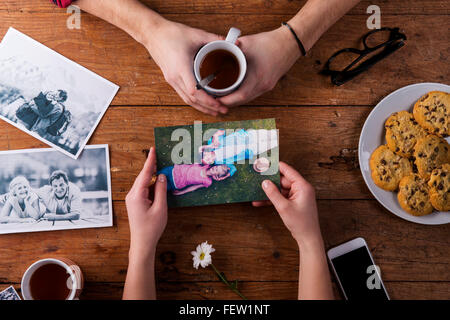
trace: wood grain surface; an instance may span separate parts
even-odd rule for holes
[[[450,77],[448,61],[450,34],[450,20],[447,15],[383,15],[383,26],[400,27],[408,37],[407,44],[388,59],[382,61],[373,68],[345,86],[337,87],[332,85],[329,78],[319,74],[328,58],[339,49],[350,47],[362,47],[361,38],[366,32],[366,15],[357,15],[344,17],[323,36],[305,58],[301,58],[281,80],[274,90],[253,101],[250,105],[357,105],[374,105],[383,97],[395,89],[417,82],[443,82]],[[49,13],[35,12],[31,21],[30,13],[14,11],[3,17],[0,27],[0,37],[6,32],[8,27],[12,26],[69,58],[121,86],[121,90],[113,102],[114,105],[183,105],[184,103],[167,83],[158,67],[151,59],[146,49],[134,41],[122,31],[96,18],[86,14],[82,15],[82,29],[69,31],[66,27],[67,13],[56,11]],[[279,26],[281,21],[285,20],[290,16],[259,15],[187,14],[169,14],[167,18],[224,35],[231,25],[239,26],[244,34],[248,34],[270,30]],[[418,21],[428,29],[419,28]],[[52,22],[52,28],[48,28],[49,18]],[[218,25],[216,20],[224,20]]]

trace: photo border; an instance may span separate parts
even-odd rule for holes
[[[107,104],[102,109],[102,111],[97,119],[90,132],[82,142],[76,154],[73,154],[49,141],[45,139],[38,134],[27,129],[19,124],[12,121],[4,116],[0,115],[0,119],[4,120],[13,126],[46,144],[70,157],[75,160],[77,160],[89,141],[94,132],[97,128],[118,92],[120,88],[119,86],[104,78],[90,70],[71,60],[62,55],[14,28],[10,27],[0,43],[0,51],[9,37],[16,36],[22,37],[33,44],[39,46],[67,63],[88,73],[111,86],[113,89],[113,94],[107,100]]]
[[[99,228],[108,227],[112,227],[114,222],[113,216],[114,216],[112,201],[112,188],[111,177],[110,162],[109,145],[105,144],[100,144],[96,145],[86,145],[85,149],[105,149],[105,161],[107,174],[108,192],[108,203],[110,215],[107,223],[99,225],[87,226],[78,226],[76,225],[60,227],[54,226],[50,229],[46,229],[26,230],[22,229],[18,230],[11,229],[14,231],[8,230],[0,230],[0,235],[5,234],[26,233],[37,232],[52,231],[67,230],[84,229]],[[59,152],[51,148],[38,148],[36,149],[23,149],[0,151],[0,156],[10,154],[32,153],[47,152]]]
[[[12,289],[15,295],[17,296],[18,300],[6,300],[0,299],[0,301],[17,301],[22,300],[21,296],[19,295],[17,291],[14,287],[15,286],[11,285],[4,289],[5,290],[0,291],[0,295],[1,294],[6,291],[10,289]]]
[[[279,158],[280,146],[280,133],[277,124],[276,118],[272,117],[270,118],[263,118],[240,120],[236,120],[212,122],[195,121],[192,123],[181,125],[177,125],[158,127],[154,127],[153,131],[155,142],[157,161],[157,170],[161,170],[164,166],[173,165],[173,162],[167,163],[161,159],[162,152],[168,150],[165,147],[161,148],[161,139],[168,134],[160,132],[162,131],[171,130],[171,132],[177,129],[181,129],[194,130],[194,135],[195,135],[195,126],[201,126],[202,134],[202,140],[203,138],[203,134],[212,127],[218,130],[223,129],[227,130],[231,124],[233,130],[245,128],[249,122],[272,121],[274,126],[271,129],[277,130],[278,146],[275,148],[277,153],[277,171],[274,175],[266,176],[266,179],[270,180],[280,188],[281,182],[281,174],[279,170],[280,156]],[[227,200],[219,202],[197,202],[194,204],[186,204],[186,201],[181,200],[177,201],[177,197],[168,193],[167,196],[169,208],[182,208],[202,206],[221,205],[229,204],[246,203],[254,201],[264,201],[268,200],[267,196],[262,189],[262,187],[258,186],[261,190],[261,197],[250,198],[243,200],[234,198],[231,200]],[[251,163],[246,160],[245,163],[233,163],[236,165],[243,165],[247,167],[251,166]],[[265,127],[261,127],[261,129],[268,129]],[[202,141],[203,145],[206,141]],[[194,143],[192,139],[191,143]],[[191,157],[194,157],[192,153]]]

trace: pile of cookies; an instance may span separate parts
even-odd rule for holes
[[[417,216],[427,215],[433,212],[433,208],[440,211],[450,211],[450,146],[444,138],[448,137],[450,133],[450,94],[445,92],[432,91],[420,98],[414,106],[412,115],[409,111],[394,112],[385,122],[387,144],[379,146],[372,154],[370,160],[371,175],[375,184],[382,189],[389,191],[398,191],[397,197],[401,207],[410,214]]]

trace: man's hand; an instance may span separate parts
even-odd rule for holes
[[[246,57],[248,65],[246,77],[240,87],[237,91],[219,99],[220,102],[229,107],[238,106],[244,104],[273,89],[279,80],[292,66],[301,54],[298,46],[288,28],[284,27],[271,31],[242,37],[238,39],[238,44],[244,53]]]
[[[159,175],[155,186],[154,201],[150,200],[149,196],[151,183],[153,175],[156,171],[156,158],[155,149],[151,148],[149,155],[141,172],[135,181],[133,186],[126,197],[126,204],[131,234],[131,239],[130,252],[144,256],[155,252],[157,243],[167,225],[167,214],[168,210],[167,203],[167,178],[163,175]]]
[[[77,0],[76,4],[83,10],[110,22],[125,31],[145,46],[162,71],[166,80],[177,92],[186,103],[203,112],[213,115],[223,114],[227,113],[227,106],[234,106],[243,104],[272,89],[278,81],[291,67],[300,55],[300,51],[294,38],[287,27],[282,27],[270,32],[266,32],[240,38],[240,45],[247,58],[248,64],[247,75],[239,90],[229,95],[219,99],[215,99],[202,90],[196,90],[196,83],[193,73],[193,58],[200,47],[209,42],[224,38],[207,32],[167,20],[137,0]],[[309,0],[306,4],[289,23],[308,51],[324,32],[360,0]]]
[[[190,105],[198,110],[208,114],[216,116],[220,113],[225,114],[229,110],[217,100],[202,90],[196,88],[197,83],[193,71],[193,63],[195,55],[202,46],[210,42],[218,40],[223,40],[223,37],[202,30],[189,27],[179,23],[164,20],[160,24],[157,30],[153,30],[149,32],[144,44],[154,60],[161,69],[167,82],[173,87],[186,104]]]
[[[6,203],[7,200],[10,195],[9,193],[5,193],[7,194],[0,195],[0,204],[2,204],[2,205]]]
[[[216,35],[178,23],[172,22],[166,19],[147,7],[141,2],[137,0],[77,0],[76,4],[83,10],[99,17],[121,28],[146,47],[154,60],[161,69],[167,82],[172,86],[186,103],[203,112],[213,115],[227,112],[227,108],[222,105],[215,99],[202,90],[196,90],[196,82],[193,72],[193,61],[195,55],[202,45],[222,38]]]

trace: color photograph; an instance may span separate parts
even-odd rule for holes
[[[183,207],[254,201],[267,199],[261,187],[261,182],[267,179],[279,185],[280,179],[278,166],[279,154],[278,133],[276,127],[275,119],[254,120],[205,124],[195,122],[193,125],[155,128],[155,141],[157,156],[158,173],[166,175],[168,183],[168,201],[169,207]]]

